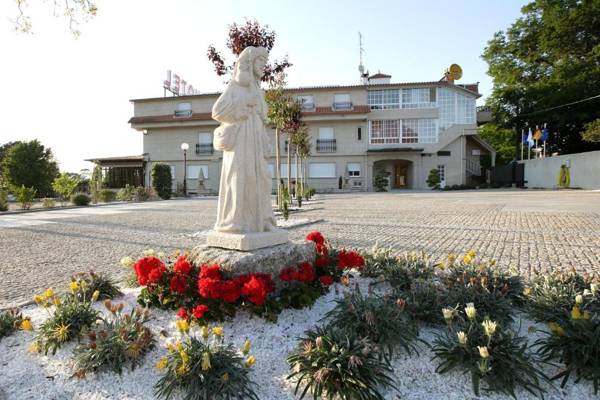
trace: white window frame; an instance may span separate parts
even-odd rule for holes
[[[199,132],[198,135],[198,143],[201,144],[212,144],[213,141],[211,132]],[[203,138],[208,138],[208,140],[203,141]]]
[[[297,97],[296,95],[296,100],[300,105],[303,110],[311,110],[315,108],[314,96],[312,95],[298,95]]]
[[[176,117],[188,117],[192,115],[192,103],[190,102],[182,102],[177,104],[176,109],[174,113]]]
[[[198,180],[200,170],[203,170],[204,174],[204,178],[205,180],[209,178],[209,168],[208,164],[196,164],[194,165],[187,165],[186,178],[189,180]],[[197,173],[191,173],[193,172],[197,167]]]
[[[176,177],[176,167],[173,165],[169,165],[171,174],[172,181],[175,181]]]
[[[349,177],[361,177],[361,163],[347,163],[347,172]]]
[[[328,179],[337,177],[336,164],[337,163],[333,163],[316,162],[314,163],[309,163],[309,178],[328,178]],[[328,171],[329,173],[318,172],[314,169],[318,167],[316,166],[329,166],[329,167],[333,166],[333,170],[332,171]]]
[[[385,89],[381,90],[368,90],[368,104],[372,110],[376,109],[379,110],[400,109],[402,105],[402,94],[401,89]],[[381,102],[377,102],[372,99],[376,94],[380,94],[381,98]],[[392,96],[394,91],[397,98],[397,102],[389,101]],[[389,95],[386,100],[386,94],[390,94]]]
[[[437,119],[431,118],[423,118],[419,119],[406,119],[402,120],[398,119],[388,120],[369,120],[369,145],[387,145],[410,144],[427,144],[438,143],[439,139],[439,129]],[[374,123],[381,124],[381,134],[378,138],[373,138],[373,127]],[[395,124],[396,128],[392,129]]]
[[[335,139],[335,131],[333,127],[319,127],[318,130],[318,139],[323,140],[331,140]]]

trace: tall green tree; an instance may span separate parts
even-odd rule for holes
[[[491,121],[478,128],[479,135],[491,145],[493,146],[496,151],[496,165],[504,165],[515,159],[515,147],[514,130],[500,127]]]
[[[600,149],[598,144],[584,142],[580,135],[584,125],[600,117],[600,98],[581,102],[564,107],[568,103],[576,102],[600,94],[600,4],[599,0],[535,0],[522,8],[522,15],[506,31],[497,32],[489,42],[482,57],[489,65],[488,73],[494,80],[493,92],[487,102],[492,109],[495,120],[500,127],[513,129],[515,154],[517,153],[520,130],[527,123],[531,126],[547,123],[551,134],[546,149],[551,152],[569,153]]]
[[[16,144],[21,143],[18,141],[14,141],[16,142],[8,142],[1,145],[0,146],[0,178],[2,178],[2,169],[3,161],[9,149]]]
[[[28,142],[22,142],[10,147],[2,163],[2,170],[4,179],[8,184],[14,188],[23,186],[35,189],[38,196],[43,197],[49,196],[52,192],[52,183],[54,178],[58,176],[58,166],[53,156],[51,149],[44,146],[37,140],[33,140]]]

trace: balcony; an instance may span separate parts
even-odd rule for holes
[[[320,153],[333,153],[337,151],[336,139],[317,139],[316,144],[316,151]]]
[[[332,107],[334,111],[335,110],[351,110],[353,106],[353,103],[348,101],[343,101],[345,102],[334,102]]]
[[[192,114],[192,110],[177,110],[175,111],[174,112],[174,116],[177,117],[190,117]]]
[[[312,102],[302,102],[300,105],[301,111],[314,111],[315,109],[315,104]]]
[[[214,149],[212,143],[207,143],[209,144],[196,144],[196,154],[199,155],[212,155],[214,151]]]

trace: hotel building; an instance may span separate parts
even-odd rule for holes
[[[489,156],[494,164],[495,150],[477,135],[476,100],[479,96],[477,84],[457,84],[447,80],[412,83],[391,83],[391,76],[379,73],[363,79],[363,84],[343,86],[319,86],[288,89],[289,93],[302,103],[303,119],[308,127],[312,143],[311,154],[306,165],[307,183],[319,191],[353,190],[372,191],[375,171],[380,168],[385,171],[389,190],[410,188],[425,189],[430,170],[437,169],[445,186],[485,182],[485,172],[481,166],[481,156]],[[188,143],[186,176],[188,193],[217,193],[219,185],[222,154],[212,148],[212,134],[218,123],[211,118],[211,110],[220,93],[208,93],[195,95],[137,99],[133,100],[134,114],[129,122],[132,128],[143,134],[143,156],[118,159],[97,159],[93,161],[105,167],[129,164],[143,169],[144,183],[148,186],[152,164],[160,162],[170,164],[175,184],[181,185],[184,178],[184,163],[181,143]],[[282,177],[287,178],[287,161],[284,135],[280,139],[282,160]],[[274,172],[275,155],[274,146],[268,167]],[[292,179],[296,170],[292,167]],[[274,145],[274,130],[271,135]]]

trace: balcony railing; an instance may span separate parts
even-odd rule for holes
[[[317,139],[316,144],[316,151],[322,153],[331,153],[336,152],[337,148],[336,141],[336,139]]]
[[[209,144],[196,144],[196,153],[197,155],[204,154],[208,154],[212,155],[214,151],[214,149],[212,143],[207,143]]]
[[[315,104],[312,102],[302,102],[300,105],[301,110],[304,111],[313,111],[315,108]]]
[[[174,112],[174,116],[177,117],[190,117],[192,114],[192,110],[175,110]]]
[[[351,102],[334,102],[333,105],[333,109],[336,110],[351,110],[353,105],[353,103]]]

